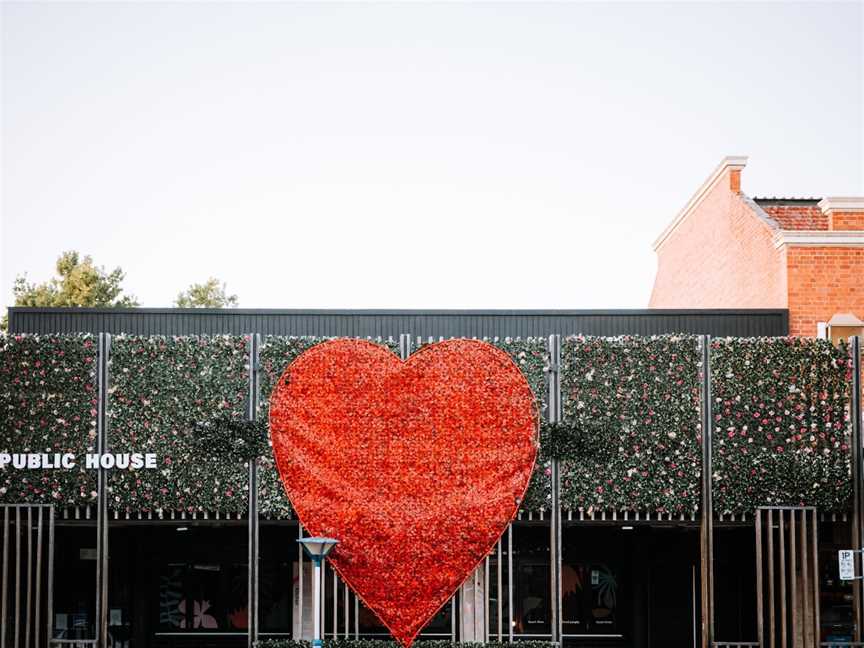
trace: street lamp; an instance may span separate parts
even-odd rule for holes
[[[303,546],[306,553],[313,562],[315,566],[314,589],[314,611],[313,615],[314,621],[313,641],[312,644],[313,648],[319,648],[323,645],[320,636],[321,631],[320,627],[321,585],[321,565],[323,560],[338,542],[336,539],[323,537],[309,537],[296,540]]]

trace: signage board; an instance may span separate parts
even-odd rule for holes
[[[841,550],[838,552],[839,572],[839,576],[840,580],[855,580],[854,557],[854,551],[850,550]]]

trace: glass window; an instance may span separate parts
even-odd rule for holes
[[[513,608],[514,634],[535,635],[550,634],[551,628],[549,599],[550,595],[550,531],[548,526],[513,524],[514,595]]]

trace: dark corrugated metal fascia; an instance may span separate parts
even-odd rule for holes
[[[652,316],[675,315],[719,315],[732,316],[752,314],[763,315],[774,315],[788,312],[784,309],[760,309],[756,308],[744,309],[269,309],[225,308],[174,308],[164,307],[152,308],[148,307],[136,308],[77,308],[55,307],[50,308],[13,306],[8,309],[10,313],[65,313],[120,314],[124,313],[139,314],[184,314],[234,316],[239,315],[347,315],[355,316],[396,315],[417,315],[428,316],[443,315],[488,315],[492,316],[535,315],[543,316],[600,315],[648,315]]]
[[[10,309],[10,332],[43,333],[103,332],[148,335],[233,334],[254,333],[286,335],[397,337],[401,332],[422,337],[510,337],[545,336],[553,333],[597,335],[688,333],[718,336],[775,336],[788,334],[788,311],[780,309],[713,310],[477,310],[326,310],[224,309],[47,309],[14,307]]]

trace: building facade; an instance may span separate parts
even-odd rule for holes
[[[215,456],[197,441],[201,421],[223,416],[266,418],[268,393],[292,358],[327,336],[371,337],[403,357],[430,341],[451,337],[484,337],[510,355],[528,380],[544,411],[540,458],[521,511],[492,552],[420,636],[463,641],[551,640],[579,648],[645,648],[729,645],[779,633],[779,621],[766,630],[769,600],[793,622],[825,641],[858,639],[859,587],[837,580],[837,549],[856,548],[855,496],[850,448],[854,443],[851,355],[820,340],[790,341],[788,315],[783,309],[742,311],[320,311],[11,309],[9,334],[0,345],[0,451],[157,451],[160,469],[152,472],[0,472],[3,538],[4,645],[20,648],[50,644],[54,648],[94,645],[149,647],[245,646],[253,639],[311,637],[312,570],[296,547],[301,530],[266,452],[256,464],[254,479],[243,456]],[[331,570],[324,571],[323,629],[328,638],[386,638],[386,630]],[[754,580],[783,571],[798,587]],[[790,558],[778,563],[781,543]]]
[[[790,315],[790,334],[798,336],[825,336],[831,327],[834,338],[861,333],[864,317],[864,197],[827,197],[819,199],[752,198],[742,191],[742,174],[747,162],[747,157],[726,157],[653,244],[659,264],[649,305],[653,308],[786,308]]]

